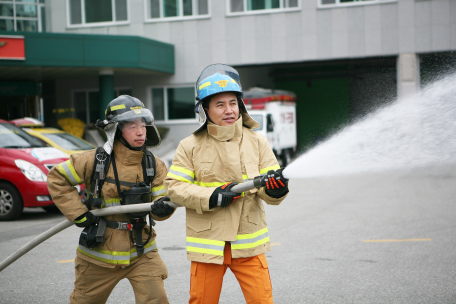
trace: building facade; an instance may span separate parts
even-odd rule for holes
[[[26,48],[25,60],[18,63],[13,60],[0,59],[0,80],[5,88],[12,83],[38,83],[37,92],[14,96],[0,84],[0,98],[14,104],[31,98],[23,109],[16,106],[15,115],[41,117],[47,123],[54,124],[58,109],[71,109],[61,114],[81,118],[90,127],[103,114],[102,110],[110,99],[120,94],[130,94],[142,100],[153,112],[158,126],[169,129],[164,142],[169,149],[175,148],[180,140],[190,134],[198,125],[194,111],[195,82],[203,68],[213,63],[224,63],[238,68],[244,90],[253,87],[292,90],[297,96],[298,143],[303,150],[320,141],[342,126],[399,97],[414,93],[435,77],[451,70],[456,63],[456,0],[144,0],[40,0],[26,8],[21,1],[1,1],[0,5],[0,40],[10,35],[24,35]],[[43,45],[35,49],[27,49],[28,33],[23,31],[35,31],[34,35],[46,35],[55,40],[52,48]],[[31,65],[26,63],[35,51],[49,52],[51,58],[37,62]],[[59,50],[59,39],[67,41],[79,40],[70,47]],[[76,52],[70,56],[68,48],[83,48]],[[72,56],[79,57],[82,63],[72,63]],[[55,64],[62,56],[65,63]],[[4,109],[0,118],[7,119]],[[26,107],[34,103],[33,111]]]

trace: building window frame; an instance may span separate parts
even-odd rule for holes
[[[115,0],[111,0],[112,6],[112,11],[113,21],[92,22],[86,23],[85,4],[85,0],[81,0],[81,24],[71,24],[70,0],[65,0],[66,8],[66,20],[67,28],[86,28],[97,27],[114,26],[130,24],[131,17],[130,14],[130,0],[126,0],[127,14],[127,20],[116,21],[116,11]]]
[[[179,9],[179,16],[173,17],[164,17],[160,16],[159,18],[151,18],[150,15],[149,2],[152,0],[144,0],[144,17],[145,23],[155,23],[160,22],[179,21],[192,20],[201,19],[207,19],[211,18],[211,6],[212,0],[208,0],[208,14],[200,15],[183,16],[183,10]],[[162,15],[163,9],[163,0],[159,0],[160,2],[160,15]],[[183,7],[183,0],[176,0],[179,1],[179,8]],[[197,6],[195,1],[193,3],[193,10]]]
[[[289,12],[293,12],[300,11],[301,9],[301,2],[304,1],[308,1],[306,0],[297,0],[297,6],[295,7],[284,7],[284,3],[288,3],[289,0],[280,0],[280,7],[278,8],[251,10],[249,11],[245,9],[248,6],[246,2],[250,0],[243,0],[243,6],[244,10],[240,12],[231,12],[231,1],[233,0],[227,0],[226,3],[226,16],[230,17],[233,16],[257,15],[264,14],[269,14]]]
[[[147,87],[147,99],[148,101],[147,106],[152,112],[154,116],[155,122],[161,124],[183,124],[194,123],[198,122],[198,117],[197,115],[193,110],[194,118],[178,119],[169,119],[169,112],[168,89],[181,88],[192,88],[194,91],[194,96],[196,96],[196,90],[194,84],[174,84],[172,85],[155,85]],[[152,93],[152,89],[163,89],[164,109],[164,120],[158,120],[153,110],[153,102],[154,104]]]
[[[392,3],[396,3],[399,1],[397,0],[368,0],[370,1],[354,0],[353,2],[349,2],[341,3],[340,0],[334,0],[335,2],[336,3],[327,4],[323,4],[322,1],[324,0],[317,0],[317,5],[319,9],[335,8],[340,7],[348,7],[359,6],[372,5],[381,4]]]
[[[33,21],[37,22],[36,32],[42,32],[44,31],[42,23],[42,9],[44,6],[43,0],[35,0],[35,2],[23,2],[19,0],[0,0],[0,4],[8,4],[13,6],[13,16],[0,16],[0,20],[13,20],[13,32],[17,32],[17,21]],[[36,17],[18,17],[16,14],[16,6],[35,6],[36,13]],[[19,32],[29,32],[23,30]]]
[[[95,123],[98,118],[98,117],[93,121],[90,120],[90,105],[89,94],[91,93],[98,92],[99,94],[99,88],[77,88],[79,89],[75,89],[71,90],[71,100],[72,108],[75,109],[73,116],[77,115],[76,114],[76,108],[75,93],[81,93],[81,92],[85,93],[85,108],[86,116],[84,122],[86,124]],[[115,98],[119,96],[120,91],[124,90],[128,90],[132,91],[131,87],[127,86],[122,86],[118,87],[115,87],[114,90],[115,94]]]

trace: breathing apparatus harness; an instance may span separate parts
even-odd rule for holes
[[[151,201],[151,184],[155,176],[156,165],[154,156],[150,151],[145,148],[143,149],[142,168],[144,182],[132,183],[119,180],[114,154],[113,150],[110,156],[102,147],[97,147],[91,179],[91,187],[86,205],[90,211],[93,207],[98,208],[102,208],[101,190],[104,182],[116,184],[117,189],[120,199],[121,205],[139,204]],[[81,245],[92,249],[102,242],[104,233],[106,227],[113,229],[126,230],[130,230],[130,238],[132,242],[136,247],[138,256],[144,254],[144,244],[148,243],[152,234],[152,228],[149,229],[148,239],[143,244],[142,237],[142,232],[147,223],[146,218],[149,214],[150,225],[154,227],[155,223],[150,216],[150,212],[143,212],[127,213],[131,222],[119,222],[113,221],[100,217],[96,220],[96,224],[85,228],[81,234],[79,242]],[[112,162],[115,179],[105,178],[111,163]],[[120,185],[131,187],[129,190],[120,191]]]

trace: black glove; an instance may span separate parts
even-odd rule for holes
[[[216,188],[212,194],[209,201],[209,205],[210,209],[217,207],[215,206],[227,207],[237,199],[243,195],[240,193],[232,192],[230,189],[239,183],[231,183],[231,182]]]
[[[151,209],[152,213],[158,217],[166,217],[170,215],[174,212],[175,208],[174,208],[170,206],[166,203],[164,201],[170,199],[166,196],[164,197],[162,197],[154,202],[155,203],[151,205]]]
[[[91,212],[87,212],[83,214],[75,219],[75,221],[74,221],[76,226],[82,228],[87,227],[91,225],[96,222],[96,218]]]
[[[284,178],[282,174],[283,169],[276,170],[278,171],[271,170],[266,173],[264,177],[265,191],[268,196],[275,198],[279,198],[283,196],[288,193],[288,179]]]

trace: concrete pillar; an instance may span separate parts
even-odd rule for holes
[[[105,68],[100,70],[99,77],[99,82],[100,104],[100,119],[105,119],[105,112],[106,108],[110,101],[111,101],[115,98],[114,91],[114,78],[113,73],[114,75],[113,69]]]
[[[403,53],[398,55],[397,62],[397,90],[399,98],[408,96],[418,92],[420,87],[420,65],[419,56],[415,53]]]

